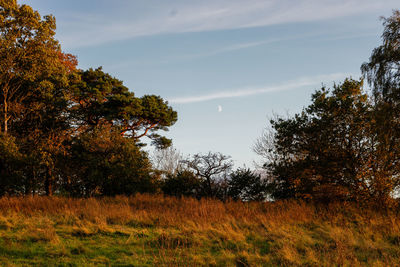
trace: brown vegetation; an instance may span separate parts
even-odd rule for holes
[[[158,264],[172,266],[192,265],[197,266],[237,266],[301,265],[316,266],[337,264],[342,265],[372,265],[395,266],[400,260],[400,217],[394,210],[376,211],[352,204],[340,203],[325,205],[314,205],[303,202],[287,201],[271,203],[261,203],[223,202],[207,199],[177,198],[148,195],[139,195],[135,197],[100,198],[78,199],[55,197],[4,197],[0,199],[0,227],[2,263],[42,263],[40,251],[44,250],[55,255],[52,259],[55,265],[61,260],[72,265],[121,264],[131,263],[134,267]],[[18,253],[13,251],[33,244],[37,245],[37,250],[33,251],[27,261],[15,257]]]

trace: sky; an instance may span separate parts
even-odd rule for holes
[[[183,0],[25,0],[18,3],[30,5],[42,15],[53,14],[57,20],[57,38],[61,44],[63,51],[77,56],[81,69],[102,67],[107,72],[119,79],[139,97],[148,94],[161,95],[178,113],[178,122],[164,134],[173,140],[174,147],[186,156],[198,153],[219,152],[232,157],[236,167],[253,167],[253,162],[263,162],[253,151],[254,143],[268,125],[268,120],[276,114],[280,115],[295,114],[310,103],[311,94],[323,85],[329,86],[342,81],[347,77],[360,78],[360,67],[369,57],[373,48],[380,44],[380,36],[383,30],[381,16],[389,17],[394,9],[400,9],[400,1],[394,0]]]

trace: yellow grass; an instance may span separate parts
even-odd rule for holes
[[[379,212],[347,204],[332,204],[328,206],[318,206],[302,202],[252,203],[229,202],[225,203],[215,200],[197,200],[189,198],[178,199],[169,197],[149,195],[139,195],[134,197],[76,199],[57,197],[0,198],[0,263],[4,265],[38,265],[93,266],[97,265],[144,266],[335,266],[400,266],[400,216],[394,211]]]

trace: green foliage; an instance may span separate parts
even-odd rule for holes
[[[374,94],[374,128],[376,129],[377,147],[375,154],[382,160],[373,160],[372,168],[379,171],[378,177],[381,182],[375,186],[379,188],[375,190],[378,192],[383,190],[389,191],[394,188],[398,191],[400,184],[399,178],[400,176],[400,10],[395,10],[390,18],[383,18],[384,30],[382,36],[382,44],[373,50],[369,62],[364,63],[361,68],[369,83],[372,86]]]
[[[222,199],[263,200],[270,189],[275,199],[298,198],[326,201],[339,200],[360,200],[386,204],[395,190],[400,188],[400,44],[400,11],[394,11],[392,16],[384,19],[383,44],[373,51],[369,62],[363,64],[362,69],[374,91],[373,98],[363,92],[362,81],[348,79],[330,89],[323,87],[312,95],[311,104],[300,113],[287,119],[279,118],[271,120],[272,132],[259,142],[257,151],[268,159],[265,165],[269,171],[269,184],[248,169],[239,169],[229,175],[233,164],[230,158],[220,153],[197,154],[185,161],[171,159],[164,162],[171,171],[162,173],[164,181],[160,183],[158,175],[160,170],[152,170],[147,154],[140,148],[145,145],[143,138],[147,136],[158,150],[171,146],[171,140],[161,135],[160,131],[167,131],[177,120],[177,114],[162,97],[154,95],[135,96],[121,81],[100,69],[78,70],[75,56],[63,53],[55,36],[56,25],[54,16],[42,16],[27,5],[20,5],[15,1],[0,1],[0,194],[50,194],[57,193],[78,196],[133,194],[140,192],[158,192],[160,184],[164,193],[179,196],[216,197]]]
[[[51,82],[53,80],[61,80],[66,81],[62,64],[59,59],[59,47],[58,42],[54,39],[55,31],[55,18],[51,16],[46,16],[42,19],[37,11],[33,11],[32,8],[26,5],[18,5],[16,1],[1,1],[0,10],[0,105],[2,132],[7,133],[15,121],[19,121],[22,116],[29,113],[29,109],[34,106],[24,104],[32,99],[36,99],[38,95],[43,96],[50,94],[53,89]]]
[[[279,118],[271,120],[271,131],[263,135],[256,145],[255,151],[266,158],[265,167],[269,170],[272,181],[270,185],[273,197],[277,199],[294,198],[312,199],[321,201],[344,200],[356,200],[364,203],[372,202],[378,205],[390,205],[393,195],[400,187],[400,125],[399,121],[400,107],[400,11],[394,11],[392,16],[384,19],[383,44],[372,51],[371,60],[360,67],[373,89],[373,98],[362,91],[362,82],[348,79],[331,90],[324,87],[312,95],[311,104],[300,113],[287,119]]]
[[[137,192],[154,192],[157,182],[153,175],[147,154],[140,150],[139,139],[145,136],[149,137],[155,146],[160,148],[170,146],[172,141],[157,133],[161,130],[166,130],[176,122],[177,114],[161,96],[148,95],[138,98],[120,81],[99,69],[76,70],[77,62],[76,58],[69,54],[62,53],[58,41],[54,38],[56,26],[54,16],[42,16],[27,5],[20,5],[15,1],[0,1],[0,143],[1,148],[0,165],[0,194],[47,194],[60,193],[79,196],[127,194],[133,194]]]
[[[201,184],[201,180],[195,176],[193,172],[187,170],[178,171],[176,174],[168,174],[162,185],[162,190],[165,194],[175,196],[190,196],[195,197],[199,196],[199,193]]]
[[[58,42],[54,37],[55,33],[55,18],[51,16],[46,16],[42,19],[38,12],[26,5],[20,5],[15,1],[1,1],[0,12],[0,107],[1,134],[13,136],[15,145],[25,163],[17,171],[20,175],[10,180],[17,180],[24,184],[25,193],[36,192],[32,184],[39,183],[46,184],[48,194],[51,194],[53,181],[56,177],[56,164],[59,154],[63,153],[62,144],[65,138],[68,127],[65,111],[68,104],[67,79],[68,70],[64,61],[60,60],[60,56],[65,55],[61,52]],[[35,175],[40,175],[42,179],[37,179]]]
[[[363,72],[367,77],[369,83],[373,85],[373,89],[377,97],[385,99],[387,101],[393,101],[400,102],[400,68],[399,64],[400,60],[400,10],[394,10],[392,16],[388,18],[383,18],[383,22],[384,30],[382,36],[382,44],[373,50],[369,62],[364,63],[361,68]]]
[[[157,147],[166,147],[172,144],[170,140],[156,133],[158,130],[166,130],[176,122],[177,118],[177,113],[161,97],[152,95],[146,95],[140,98],[135,97],[121,81],[103,72],[101,68],[95,70],[91,69],[79,72],[79,79],[72,85],[73,95],[73,100],[72,115],[79,132],[91,131],[95,127],[103,125],[110,125],[114,127],[115,131],[119,131],[121,135],[132,138],[137,140],[145,136],[151,138]]]
[[[262,175],[256,174],[249,169],[244,169],[238,168],[235,172],[231,173],[228,183],[228,196],[235,200],[252,201],[262,201],[266,199],[267,193],[267,182],[260,177]]]
[[[70,178],[65,187],[70,194],[87,196],[124,194],[129,195],[139,192],[154,192],[156,189],[156,181],[150,176],[151,166],[146,154],[137,147],[133,140],[128,140],[113,132],[108,127],[95,129],[93,132],[83,134],[74,140],[71,150],[71,160],[67,162],[70,166],[69,175]]]
[[[313,94],[311,104],[299,114],[287,119],[280,118],[270,121],[274,131],[273,140],[263,140],[270,143],[271,160],[265,164],[274,178],[273,184],[274,188],[273,197],[278,198],[310,198],[329,201],[339,199],[344,200],[354,199],[370,195],[371,185],[375,182],[373,173],[364,172],[370,169],[370,162],[375,146],[375,141],[372,120],[372,107],[367,96],[362,90],[362,82],[347,79],[341,84],[337,85],[331,90],[324,87]]]
[[[5,194],[22,193],[22,174],[20,170],[22,166],[23,158],[16,144],[15,143],[15,139],[4,134],[0,134],[0,194]]]

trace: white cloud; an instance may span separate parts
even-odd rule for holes
[[[87,11],[77,14],[75,10],[79,10],[79,6],[70,5],[74,13],[66,11],[58,17],[59,37],[66,47],[89,46],[113,41],[158,34],[208,31],[263,26],[285,23],[321,20],[370,12],[399,6],[398,0],[387,0],[383,1],[369,0],[248,0],[209,0],[197,1],[175,0],[168,1],[162,0],[133,1],[121,0],[103,2],[103,10]]]
[[[243,97],[262,94],[279,91],[291,90],[305,86],[309,86],[323,83],[324,82],[330,82],[343,79],[349,76],[348,74],[340,73],[333,73],[335,74],[321,75],[310,77],[305,77],[282,84],[274,86],[256,87],[250,87],[233,90],[230,90],[215,92],[208,94],[192,96],[170,98],[168,103],[179,104],[186,104],[198,102],[203,102],[217,99],[221,99]]]
[[[134,66],[147,66],[165,64],[169,64],[172,62],[179,62],[191,60],[200,58],[209,57],[215,56],[220,54],[233,52],[244,49],[267,45],[278,42],[294,40],[300,37],[296,36],[292,36],[287,38],[273,38],[266,40],[261,41],[249,42],[237,43],[216,48],[203,52],[196,52],[185,54],[172,55],[168,55],[156,59],[152,59],[129,61],[121,62],[114,64],[108,65],[106,68],[109,70],[116,70],[124,68],[128,68]],[[310,34],[307,36],[311,36]]]
[[[294,38],[274,38],[276,39],[272,39],[263,41],[253,42],[239,43],[231,45],[209,51],[202,53],[193,54],[180,56],[178,59],[190,59],[206,57],[212,56],[224,53],[231,52],[243,49],[266,45],[286,40],[292,39]]]

